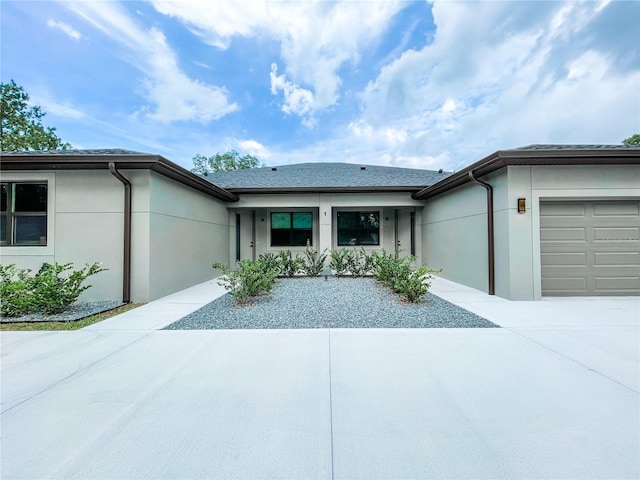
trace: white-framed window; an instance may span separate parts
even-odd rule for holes
[[[47,222],[48,210],[49,187],[47,181],[9,181],[0,183],[0,246],[47,246],[48,228]]]

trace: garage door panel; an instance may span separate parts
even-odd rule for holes
[[[637,242],[640,237],[639,234],[639,227],[593,227],[594,235],[594,240],[598,242]]]
[[[602,201],[540,202],[540,234],[542,277],[542,295],[640,295],[640,201]]]
[[[602,252],[594,252],[594,260],[593,264],[596,266],[623,266],[640,264],[640,252],[610,252],[606,253]]]
[[[631,276],[627,277],[622,276],[618,277],[600,277],[596,276],[594,280],[595,282],[595,292],[600,293],[619,294],[625,291],[629,293],[637,292],[640,288],[640,277]]]
[[[614,216],[634,216],[638,217],[640,210],[638,204],[628,203],[618,203],[606,202],[602,203],[593,203],[593,217]]]
[[[585,208],[584,204],[580,203],[562,202],[554,202],[548,204],[544,211],[541,215],[552,217],[560,216],[567,217],[585,217]]]
[[[541,241],[564,242],[586,241],[586,229],[583,227],[576,227],[568,228],[559,227],[557,228],[547,228],[541,229]]]

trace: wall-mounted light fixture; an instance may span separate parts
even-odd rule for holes
[[[521,214],[526,212],[526,199],[524,198],[518,198],[517,203],[517,212]]]
[[[261,218],[261,222],[264,222],[266,220],[263,218]]]

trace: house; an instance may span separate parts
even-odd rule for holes
[[[583,145],[533,145],[527,147],[498,151],[456,173],[415,169],[334,163],[308,163],[211,174],[202,178],[160,156],[122,150],[3,153],[0,163],[2,178],[2,231],[1,262],[35,269],[44,261],[87,263],[101,261],[110,270],[91,279],[94,287],[86,292],[86,299],[150,300],[212,278],[217,273],[209,267],[213,261],[234,264],[236,260],[257,258],[262,253],[287,249],[301,252],[308,241],[319,250],[357,246],[368,250],[401,251],[434,268],[442,268],[442,277],[513,300],[533,300],[549,295],[640,295],[640,147]]]

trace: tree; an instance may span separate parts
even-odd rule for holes
[[[230,171],[247,169],[261,166],[259,161],[256,157],[249,154],[242,156],[235,150],[232,150],[223,154],[217,153],[214,156],[208,157],[198,154],[192,158],[194,168],[191,171],[198,174],[206,175],[209,173]]]
[[[69,143],[64,143],[55,133],[55,128],[42,126],[41,120],[47,114],[38,106],[28,106],[29,95],[23,89],[12,80],[8,83],[0,83],[1,92],[0,115],[1,119],[0,136],[0,151],[52,150],[60,149],[65,150],[71,147]]]
[[[640,146],[640,134],[635,134],[626,139],[622,141],[624,145],[633,146]]]

